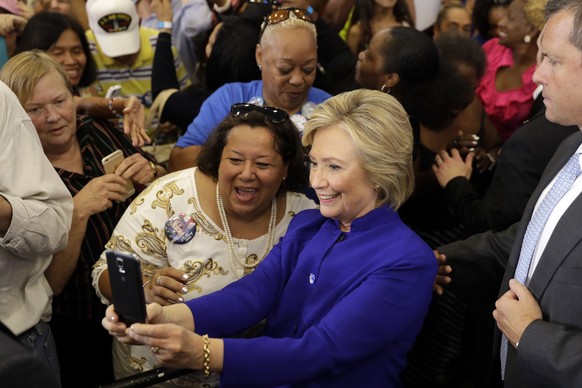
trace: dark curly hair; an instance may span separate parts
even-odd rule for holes
[[[96,79],[96,65],[89,48],[88,42],[83,28],[78,21],[71,16],[54,12],[43,11],[35,15],[29,19],[17,45],[15,54],[25,51],[29,51],[35,49],[43,51],[47,51],[56,43],[63,32],[69,29],[73,31],[78,37],[87,61],[82,75],[76,89],[91,85]]]
[[[217,126],[202,147],[197,160],[198,168],[207,175],[217,179],[222,153],[227,143],[228,136],[232,128],[242,125],[247,125],[253,128],[266,128],[273,134],[275,151],[281,155],[284,163],[288,168],[288,175],[278,191],[303,192],[307,184],[306,155],[299,136],[298,132],[292,122],[288,119],[281,123],[276,124],[271,122],[269,118],[260,112],[250,112],[242,116],[234,116],[230,115]]]
[[[464,65],[474,69],[478,80],[482,77],[485,71],[486,63],[485,55],[479,43],[472,39],[455,34],[445,33],[434,41],[440,57],[440,66],[438,75],[429,82],[422,97],[417,99],[415,108],[420,122],[431,130],[440,130],[444,128],[464,109],[470,104],[474,97],[474,85],[470,85],[460,72],[459,67]]]

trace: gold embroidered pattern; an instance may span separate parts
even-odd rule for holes
[[[136,213],[137,211],[137,207],[141,205],[145,202],[145,198],[152,190],[154,185],[150,185],[145,188],[134,200],[130,205],[130,210],[131,208],[130,214],[132,215]]]
[[[147,361],[145,357],[136,357],[132,355],[131,348],[130,346],[126,344],[122,344],[123,350],[130,366],[138,372],[143,372],[144,370],[144,365],[145,365]]]
[[[131,242],[130,240],[121,235],[112,235],[112,236],[109,241],[106,245],[106,248],[118,251],[122,251],[132,253],[136,253],[132,247]]]
[[[229,273],[224,269],[215,261],[211,258],[208,258],[205,263],[199,260],[193,261],[189,260],[184,263],[184,265],[179,269],[188,274],[189,278],[187,284],[188,292],[193,291],[202,292],[202,288],[196,283],[204,276],[208,278],[212,275],[226,275]]]
[[[162,189],[156,193],[156,199],[152,202],[151,206],[152,210],[158,207],[165,209],[167,217],[171,217],[174,213],[170,202],[171,198],[175,195],[180,195],[184,194],[184,190],[178,187],[175,181],[171,181],[163,185]]]
[[[138,247],[139,247],[142,253],[153,256],[159,259],[167,259],[166,245],[165,242],[166,238],[164,233],[158,229],[154,228],[150,220],[146,219],[142,227],[143,232],[136,233],[135,242]]]

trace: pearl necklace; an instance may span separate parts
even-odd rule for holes
[[[237,278],[240,278],[237,273],[234,259],[244,268],[254,268],[264,259],[271,249],[273,245],[274,231],[277,215],[277,203],[275,197],[271,202],[271,211],[267,237],[265,243],[265,250],[262,256],[253,264],[247,264],[244,259],[241,259],[235,249],[232,235],[224,207],[222,199],[219,192],[219,185],[217,182],[216,189],[216,200],[220,218],[224,229],[226,240],[229,250],[229,260],[234,273]]]

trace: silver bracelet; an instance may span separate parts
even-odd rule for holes
[[[226,12],[231,6],[231,2],[230,0],[226,0],[225,5],[224,3],[222,7],[216,5],[218,4],[214,3],[213,8],[216,12],[221,13]]]
[[[491,164],[488,168],[488,170],[492,170],[494,167],[496,163],[496,159],[488,152],[486,155],[490,161],[491,163]]]

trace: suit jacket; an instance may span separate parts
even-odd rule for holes
[[[518,351],[509,346],[504,386],[515,388],[526,387],[576,387],[582,385],[582,297],[582,234],[579,230],[582,217],[582,195],[580,195],[562,216],[550,238],[531,279],[528,287],[540,305],[543,313],[543,320],[534,321],[527,327],[520,340]],[[475,236],[460,243],[443,248],[453,266],[464,267],[458,272],[464,275],[459,279],[453,277],[453,283],[458,282],[462,285],[469,286],[472,278],[479,284],[495,281],[505,266],[505,270],[499,294],[504,294],[508,289],[508,282],[514,276],[525,231],[539,197],[542,192],[565,164],[582,142],[582,132],[578,131],[570,136],[560,145],[541,178],[526,207],[521,222],[500,233],[489,232]],[[497,329],[495,354],[497,362],[501,333]],[[499,363],[495,362],[496,369],[499,373]]]
[[[503,230],[521,219],[525,207],[532,193],[538,184],[542,174],[559,145],[571,134],[578,131],[578,127],[572,126],[566,127],[546,120],[543,109],[516,131],[503,145],[491,183],[484,196],[480,195],[465,177],[457,177],[450,181],[445,188],[446,199],[449,207],[459,222],[465,226],[469,235],[486,231],[491,229],[498,231]]]

